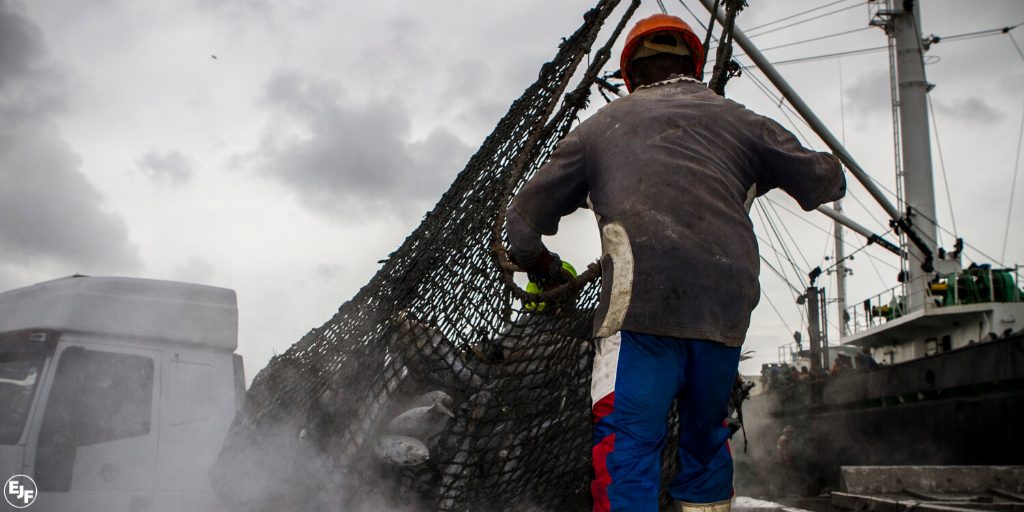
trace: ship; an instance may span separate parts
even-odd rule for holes
[[[748,494],[776,499],[824,496],[841,489],[841,468],[859,466],[1003,466],[1024,464],[1024,316],[1019,266],[962,265],[963,238],[949,249],[938,246],[927,97],[932,86],[925,77],[925,53],[933,40],[922,36],[919,1],[868,0],[869,22],[887,33],[900,207],[893,205],[761,53],[737,28],[734,40],[889,215],[898,242],[892,242],[843,215],[840,203],[818,209],[835,221],[835,263],[828,273],[835,275],[837,300],[831,301],[816,281],[822,274],[820,267],[808,275],[810,285],[800,292],[797,303],[806,308],[807,332],[779,348],[779,362],[763,365],[758,381],[760,392],[745,402],[742,409],[747,448],[735,450],[736,486]],[[901,268],[896,286],[856,304],[846,305],[844,227],[900,256]],[[837,303],[838,344],[829,344],[826,320],[830,302]],[[796,505],[825,510],[829,498],[792,502]]]

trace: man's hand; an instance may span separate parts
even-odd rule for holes
[[[530,281],[536,283],[545,291],[550,291],[568,282],[568,278],[563,268],[562,263],[558,255],[547,250],[544,246],[541,252],[533,263],[529,265],[522,265],[515,261],[514,257],[510,254],[510,260],[521,267],[528,273],[528,277]]]

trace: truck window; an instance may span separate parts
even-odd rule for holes
[[[18,443],[22,434],[38,381],[38,377],[44,361],[44,357],[22,354],[0,354],[0,408],[3,412],[0,416],[0,445],[13,445]]]
[[[45,411],[39,437],[36,461],[36,480],[40,491],[65,492],[70,488],[76,448],[84,446],[149,434],[151,425],[153,390],[154,360],[148,357],[126,354],[86,350],[79,347],[68,347],[61,356]]]
[[[14,445],[20,442],[36,391],[39,387],[40,374],[47,358],[52,354],[59,336],[59,332],[47,329],[30,329],[0,333],[0,412],[0,445]]]

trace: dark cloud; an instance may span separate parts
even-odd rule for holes
[[[37,69],[38,61],[46,56],[46,50],[42,42],[43,37],[40,29],[14,10],[5,1],[0,3],[0,88],[8,86],[13,77],[25,76],[34,73]]]
[[[102,210],[102,197],[80,170],[81,160],[56,131],[54,117],[66,103],[66,80],[60,68],[50,62],[41,31],[34,23],[4,0],[0,0],[0,120],[0,205],[0,257],[6,267],[35,268],[43,264],[56,264],[70,274],[76,271],[103,273],[132,271],[140,266],[137,248],[128,241],[128,229],[122,219]]]
[[[138,160],[137,164],[141,172],[159,185],[180,186],[188,182],[195,173],[195,162],[187,156],[176,150],[169,151],[162,154],[155,150],[151,150]]]
[[[934,108],[939,113],[951,116],[958,121],[966,121],[982,123],[991,123],[1003,119],[1003,114],[992,107],[982,98],[977,96],[959,99],[949,102],[938,100],[934,100]]]
[[[41,30],[30,20],[5,0],[0,0],[0,105],[3,109],[4,125],[17,125],[28,122],[33,122],[41,115],[49,115],[63,110],[66,105],[67,78],[59,67],[51,63]]]
[[[373,100],[363,105],[352,106],[341,102],[346,94],[338,84],[291,72],[283,72],[274,75],[266,84],[263,103],[276,114],[266,131],[260,149],[247,159],[254,159],[258,169],[293,188],[305,204],[313,209],[350,218],[387,213],[408,213],[427,208],[436,201],[468,159],[472,149],[444,128],[435,129],[419,141],[412,138],[410,117],[404,105],[397,99]]]

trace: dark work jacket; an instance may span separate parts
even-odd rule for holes
[[[735,348],[742,344],[760,294],[758,247],[748,212],[753,198],[780,186],[807,211],[845,195],[845,180],[839,160],[832,155],[804,149],[794,136],[774,121],[754,113],[690,79],[677,79],[642,88],[605,106],[564,138],[546,163],[515,197],[507,219],[509,233],[531,231],[548,236],[556,234],[560,218],[582,207],[591,207],[598,220],[602,243],[602,290],[594,327],[595,337],[609,336],[620,330],[665,336],[716,341]],[[516,247],[514,236],[512,250],[530,252],[536,248]]]

